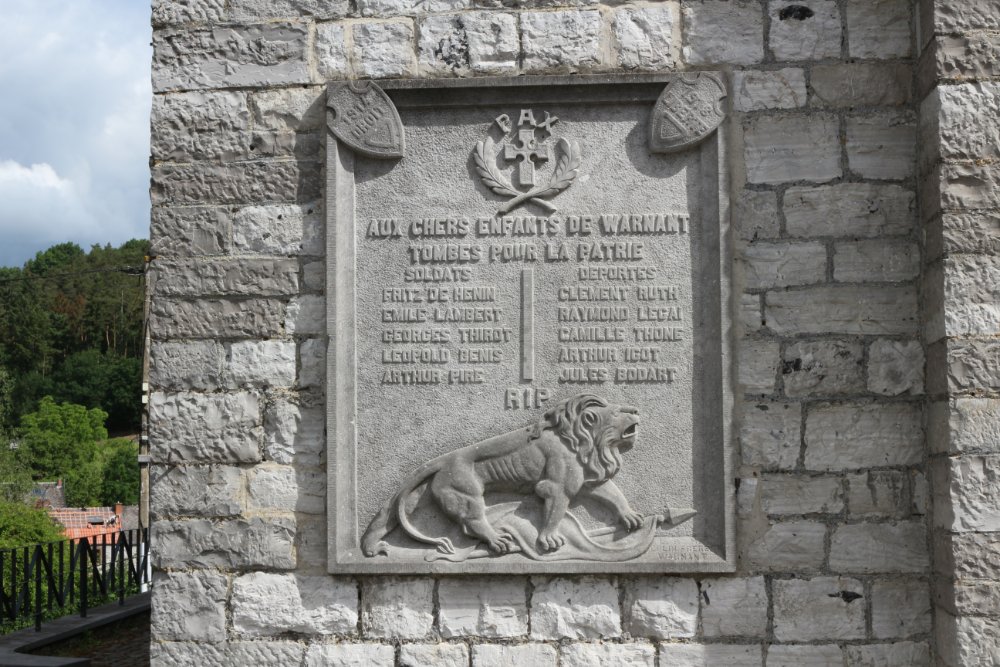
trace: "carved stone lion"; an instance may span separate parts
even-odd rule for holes
[[[588,496],[610,506],[630,532],[639,527],[644,519],[629,506],[628,501],[612,480],[621,467],[622,452],[631,449],[635,442],[639,420],[637,409],[612,405],[596,395],[580,394],[562,401],[546,411],[536,424],[484,440],[438,457],[422,465],[404,480],[400,489],[383,507],[369,525],[361,541],[363,552],[369,556],[386,552],[387,546],[382,540],[399,525],[415,540],[436,546],[441,552],[450,553],[455,549],[448,537],[429,537],[412,525],[408,513],[419,497],[413,498],[424,485],[445,515],[461,527],[464,533],[481,541],[495,554],[508,553],[514,547],[511,536],[497,531],[487,520],[485,493],[491,491],[533,493],[543,501],[542,522],[538,534],[539,551],[551,551],[559,548],[565,541],[558,528],[571,502],[579,497]]]

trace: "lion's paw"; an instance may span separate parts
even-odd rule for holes
[[[506,554],[511,552],[514,545],[514,540],[512,536],[508,534],[499,534],[487,543],[489,550],[497,554]]]
[[[633,531],[639,528],[643,522],[643,516],[636,512],[630,510],[622,515],[621,519],[628,531]]]
[[[565,544],[565,538],[559,533],[555,531],[542,531],[539,536],[538,543],[542,551],[554,551]]]

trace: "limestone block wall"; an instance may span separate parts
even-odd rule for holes
[[[155,575],[152,656],[155,665],[766,665],[959,665],[974,650],[986,665],[995,633],[996,519],[996,405],[990,401],[1000,387],[992,258],[1000,218],[984,209],[996,206],[995,128],[972,133],[969,117],[997,101],[990,83],[944,86],[947,77],[993,75],[994,33],[955,31],[997,29],[995,2],[969,0],[970,14],[914,5],[910,0],[721,0],[599,3],[591,0],[153,0],[152,232],[150,426]],[[726,131],[731,145],[739,392],[736,408],[739,571],[728,576],[436,577],[337,577],[326,574],[324,217],[321,208],[324,85],[328,80],[700,69],[724,70],[731,90]]]

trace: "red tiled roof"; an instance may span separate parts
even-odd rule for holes
[[[64,527],[64,533],[67,538],[74,539],[117,533],[122,529],[121,522],[121,516],[115,513],[115,507],[95,507],[91,508],[54,508],[49,510],[50,516]]]

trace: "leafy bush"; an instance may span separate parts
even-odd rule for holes
[[[62,528],[58,523],[51,519],[47,511],[28,506],[21,502],[0,501],[0,550],[40,543],[56,541],[63,539]]]

